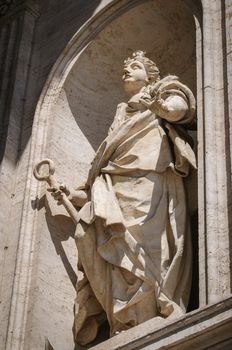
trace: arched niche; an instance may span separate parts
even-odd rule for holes
[[[59,89],[59,95],[49,111],[51,124],[48,129],[48,138],[51,142],[49,148],[48,155],[52,157],[57,153],[60,157],[57,161],[61,169],[63,163],[62,159],[66,159],[66,167],[72,175],[69,181],[79,185],[84,179],[94,153],[107,134],[108,129],[113,120],[117,104],[128,99],[123,90],[121,78],[123,62],[134,50],[141,49],[147,51],[147,56],[154,60],[160,69],[161,75],[174,74],[180,77],[181,81],[189,86],[196,96],[197,92],[196,77],[196,31],[194,17],[188,6],[179,0],[173,2],[157,0],[149,1],[137,2],[137,6],[131,8],[112,21],[90,41],[80,53],[73,59],[71,68]]]
[[[127,100],[121,85],[122,66],[123,60],[135,50],[140,49],[147,51],[147,55],[157,63],[162,75],[175,74],[197,94],[196,23],[192,12],[187,4],[181,0],[149,0],[147,1],[130,1],[112,2],[112,6],[107,6],[79,31],[70,42],[53,69],[38,103],[33,129],[30,165],[31,169],[36,161],[49,157],[55,161],[57,178],[68,185],[78,186],[84,181],[96,149],[105,136],[112,121],[117,103]],[[31,241],[31,246],[36,248],[33,258],[33,263],[27,270],[28,277],[31,281],[27,294],[31,310],[26,319],[25,333],[33,325],[32,336],[24,341],[33,348],[43,349],[44,337],[48,337],[55,350],[69,350],[73,344],[71,328],[73,319],[72,308],[75,295],[74,287],[77,256],[72,236],[74,228],[62,209],[57,209],[50,201],[44,206],[45,184],[39,184],[35,179],[30,179],[29,198],[38,198],[33,209],[38,209],[25,218],[29,230],[28,237]],[[21,253],[25,260],[30,260],[28,250]]]

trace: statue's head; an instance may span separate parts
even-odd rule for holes
[[[126,91],[130,96],[137,92],[143,87],[156,81],[160,78],[159,74],[159,70],[155,63],[145,56],[146,53],[142,51],[137,51],[132,54],[132,58],[129,58],[124,61],[124,73],[122,78],[124,82],[124,86]]]

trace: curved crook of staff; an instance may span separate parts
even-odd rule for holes
[[[54,162],[50,159],[44,159],[36,164],[34,168],[33,173],[35,177],[38,181],[46,181],[50,187],[54,187],[59,188],[60,186],[56,179],[54,175],[55,171],[55,167]],[[68,198],[65,193],[62,193],[62,203],[65,208],[70,216],[76,225],[79,222],[80,218],[78,212]],[[48,167],[48,174],[44,175],[41,174],[41,168],[45,165],[49,166]]]

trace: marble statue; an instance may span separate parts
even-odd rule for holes
[[[195,114],[195,99],[190,89],[179,81],[178,77],[170,75],[161,79],[157,65],[145,56],[145,52],[137,51],[124,62],[123,84],[129,96],[129,101],[118,105],[115,117],[107,136],[100,146],[92,163],[86,183],[82,188],[71,190],[65,186],[51,185],[49,190],[59,205],[68,199],[79,212],[74,220],[77,224],[75,238],[78,250],[78,267],[83,273],[83,278],[78,281],[74,325],[73,329],[75,340],[78,344],[84,345],[92,341],[97,335],[100,325],[107,320],[109,324],[111,336],[128,329],[154,317],[175,319],[186,312],[191,286],[191,237],[183,178],[188,176],[191,167],[196,168],[196,161],[187,129],[193,122]],[[72,217],[73,208],[69,212]]]

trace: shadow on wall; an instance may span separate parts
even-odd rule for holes
[[[69,260],[63,247],[62,242],[66,241],[70,238],[74,239],[74,236],[76,227],[70,217],[63,215],[52,215],[47,199],[46,195],[44,195],[40,198],[41,199],[37,198],[31,201],[31,205],[34,210],[37,209],[38,211],[45,207],[46,209],[46,214],[45,214],[47,226],[50,233],[51,239],[54,245],[57,254],[60,258],[68,276],[75,290],[76,289],[77,275],[72,266]]]
[[[47,224],[51,237],[53,243],[57,254],[60,258],[68,276],[75,290],[77,279],[77,275],[72,266],[63,247],[62,242],[67,240],[71,237],[74,238],[75,226],[71,219],[65,216],[61,215],[52,216],[51,213],[46,212],[46,220]],[[57,232],[57,226],[60,229]],[[63,227],[66,229],[62,230],[62,228]]]
[[[21,102],[20,110],[23,110],[23,115],[18,115],[21,119],[20,126],[17,136],[14,141],[16,149],[17,157],[11,159],[12,163],[16,164],[21,157],[30,139],[34,116],[36,107],[40,94],[52,67],[67,44],[72,37],[78,30],[92,15],[101,2],[101,0],[71,0],[61,1],[53,0],[49,1],[46,0],[37,1],[39,7],[38,11],[40,15],[36,22],[35,33],[29,75],[24,77],[27,79],[27,90],[25,93],[25,97]],[[0,165],[5,155],[7,141],[9,137],[11,124],[10,116],[12,112],[17,107],[12,92],[21,88],[22,82],[17,80],[16,72],[17,62],[17,54],[15,51],[13,57],[7,57],[7,62],[10,62],[10,68],[9,72],[3,72],[4,84],[7,95],[2,99],[1,110],[5,111],[0,115]],[[17,50],[20,49],[21,39],[17,37]],[[4,54],[9,56],[7,50]],[[31,45],[30,41],[27,45]],[[15,96],[16,100],[19,97]]]

